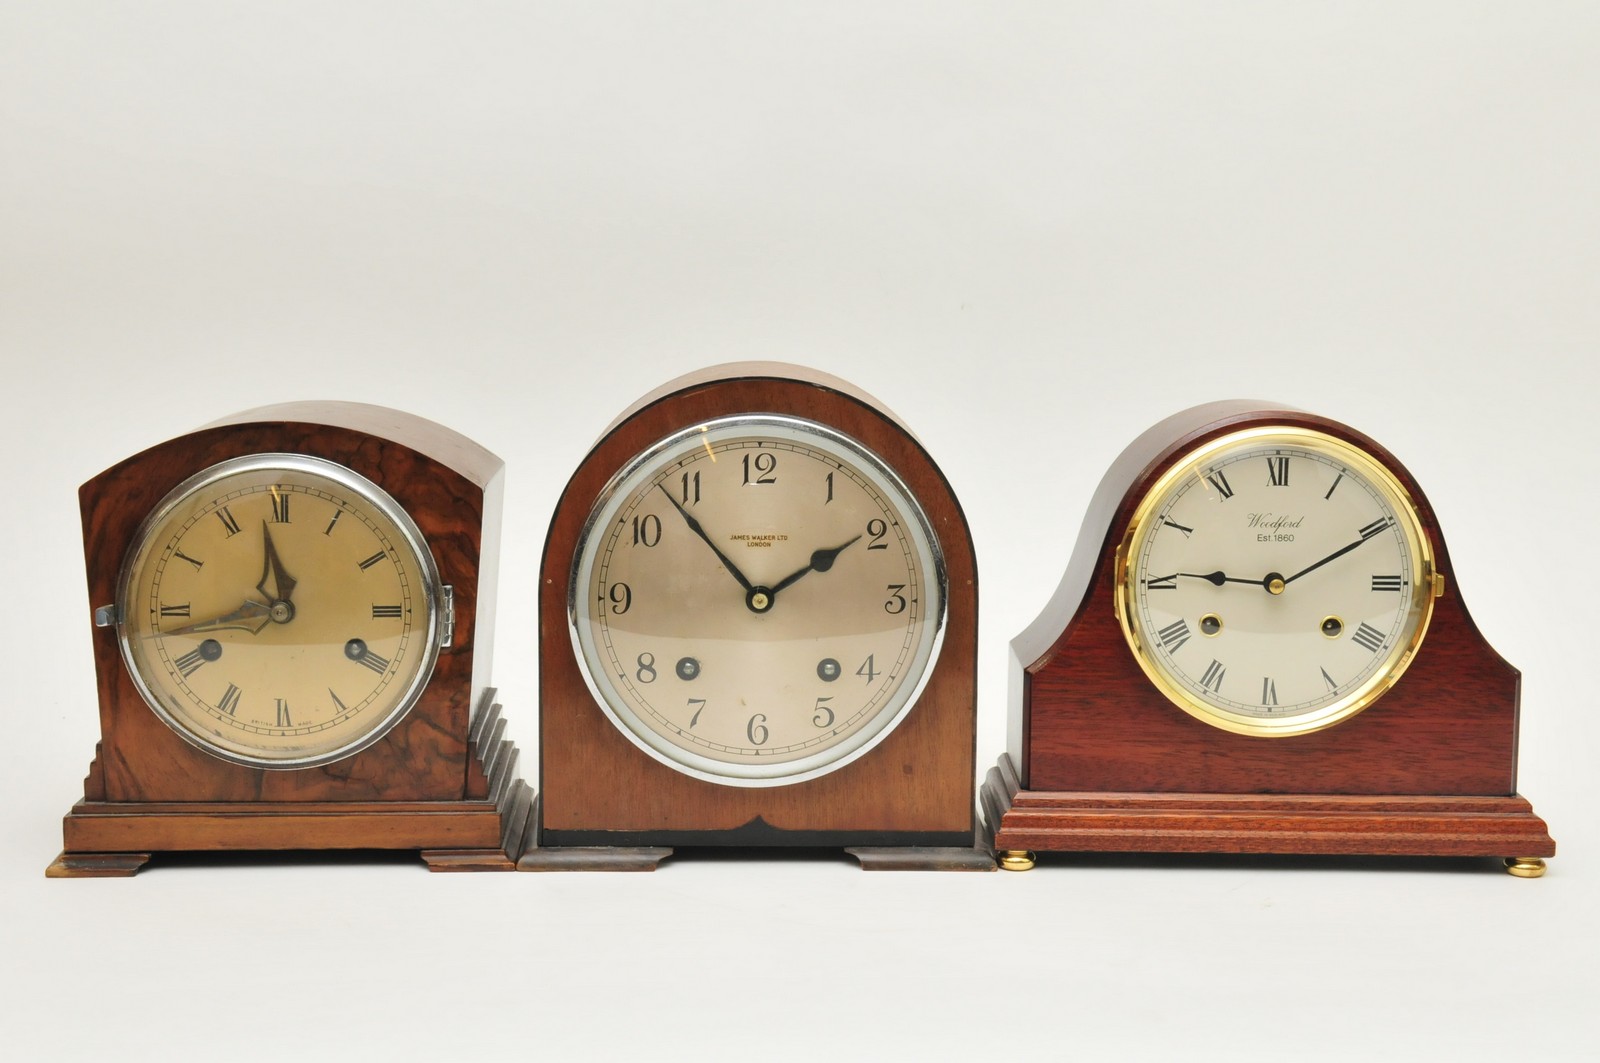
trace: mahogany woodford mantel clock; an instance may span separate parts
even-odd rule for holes
[[[65,850],[47,871],[52,877],[129,875],[160,850],[416,849],[434,870],[510,870],[533,804],[488,686],[502,470],[500,460],[455,432],[407,414],[353,403],[301,403],[253,410],[146,450],[90,480],[80,490],[99,694],[101,737],[81,800],[64,819]]]
[[[966,521],[947,482],[914,437],[876,402],[844,382],[792,366],[740,363],[681,378],[644,399],[607,430],[573,475],[556,508],[543,558],[540,593],[541,785],[539,846],[523,855],[524,868],[651,868],[675,846],[846,846],[867,866],[994,867],[988,853],[974,848],[976,567]]]
[[[1537,878],[1555,844],[1516,786],[1519,674],[1490,648],[1466,612],[1434,513],[1411,475],[1377,443],[1334,420],[1235,401],[1193,408],[1156,425],[1123,452],[1099,486],[1065,577],[1044,613],[1014,642],[1009,751],[989,776],[982,796],[1003,868],[1026,869],[1036,850],[1476,856],[1503,856],[1513,874]]]

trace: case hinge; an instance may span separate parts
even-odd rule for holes
[[[439,647],[444,648],[449,648],[453,642],[455,630],[455,614],[454,591],[453,586],[447,584],[442,586],[441,601],[441,615],[442,619],[439,640]]]

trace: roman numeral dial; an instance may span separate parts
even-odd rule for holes
[[[1119,616],[1130,647],[1150,682],[1177,708],[1223,729],[1250,734],[1287,735],[1330,726],[1369,705],[1407,664],[1423,636],[1432,604],[1432,551],[1403,486],[1378,459],[1339,437],[1308,429],[1284,427],[1246,430],[1205,441],[1165,470],[1135,511],[1128,537],[1126,571],[1118,574]]]
[[[420,694],[437,652],[439,580],[426,540],[409,516],[374,483],[342,467],[318,458],[277,454],[233,459],[194,477],[162,502],[124,572],[122,646],[131,672],[153,710],[187,740],[222,758],[264,767],[296,767],[341,758],[383,736]]]

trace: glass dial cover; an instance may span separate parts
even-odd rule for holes
[[[861,443],[820,424],[789,416],[751,415],[713,420],[665,438],[627,464],[600,495],[580,538],[569,585],[569,611],[575,654],[597,703],[623,735],[651,757],[687,775],[731,786],[777,786],[814,778],[844,766],[884,740],[914,704],[937,659],[945,621],[946,578],[940,545],[919,505],[892,470]]]
[[[406,714],[426,685],[438,656],[440,580],[432,555],[414,521],[387,493],[365,477],[330,461],[303,455],[272,453],[230,459],[200,472],[175,488],[144,520],[121,570],[118,605],[120,647],[134,683],[153,710],[184,739],[221,759],[261,768],[305,768],[342,759],[376,742]]]
[[[1124,634],[1143,671],[1173,704],[1204,722],[1232,732],[1265,736],[1300,735],[1333,725],[1368,707],[1399,678],[1415,655],[1427,628],[1440,578],[1434,573],[1432,549],[1408,492],[1391,471],[1365,451],[1324,432],[1294,427],[1265,426],[1224,435],[1188,453],[1162,475],[1137,507],[1117,557],[1117,607]]]

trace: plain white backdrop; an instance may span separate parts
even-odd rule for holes
[[[5,3],[0,1],[0,437],[10,458],[0,533],[6,685],[0,779],[0,1033],[10,1058],[269,1059],[1229,1058],[1591,1058],[1596,1049],[1596,500],[1594,419],[1600,310],[1600,13],[1589,3]],[[134,451],[247,406],[312,397],[400,406],[475,436],[509,464],[495,674],[528,771],[537,729],[534,586],[543,534],[560,487],[599,431],[637,396],[692,368],[749,357],[800,362],[849,378],[901,414],[961,495],[978,545],[981,583],[980,765],[1003,745],[1007,645],[1050,597],[1104,467],[1143,428],[1176,409],[1218,397],[1270,398],[1342,419],[1385,443],[1417,475],[1445,526],[1459,589],[1488,639],[1524,673],[1520,782],[1561,847],[1543,881],[1516,881],[1487,863],[1056,858],[1025,875],[865,875],[844,859],[679,858],[654,875],[429,875],[412,862],[202,860],[155,865],[134,880],[45,881],[98,736],[75,487]]]

